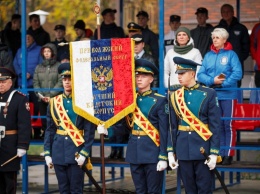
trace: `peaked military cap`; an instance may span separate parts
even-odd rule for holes
[[[130,32],[132,31],[137,32],[142,30],[142,27],[137,24],[133,22],[129,22],[131,23],[128,23],[127,27]]]
[[[115,9],[107,8],[103,10],[101,14],[103,16],[107,14],[108,13],[117,13],[117,10]]]
[[[145,59],[135,59],[135,70],[136,74],[141,73],[153,74],[152,75],[158,74],[158,68],[151,62]]]
[[[136,42],[134,43],[138,44],[145,41],[144,40],[144,39],[142,34],[134,34],[131,38]]]
[[[141,15],[145,17],[149,18],[149,16],[147,12],[142,10],[141,11],[140,10],[136,16],[137,17],[139,17]]]
[[[71,72],[70,63],[65,62],[67,63],[61,63],[58,68],[58,72],[61,76],[63,78],[67,77],[71,77]]]
[[[177,21],[175,22],[180,22],[181,18],[179,15],[171,15],[170,18],[170,22],[172,22]]]
[[[196,71],[198,65],[199,66],[201,65],[191,60],[182,58],[180,57],[174,57],[173,60],[175,64],[177,64],[176,72],[174,73],[180,74],[178,73],[183,73],[189,71]]]
[[[60,25],[56,25],[54,29],[55,30],[60,30],[58,29],[65,31],[66,29],[67,28],[63,25],[59,24]]]
[[[8,79],[12,79],[16,77],[16,75],[13,71],[9,69],[4,67],[0,67],[0,81],[7,80]]]

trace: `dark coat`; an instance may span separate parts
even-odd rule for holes
[[[200,152],[200,148],[203,146],[207,154],[218,154],[220,147],[220,136],[221,120],[220,109],[218,105],[218,99],[217,101],[216,91],[210,88],[204,87],[198,84],[190,90],[184,89],[184,99],[187,106],[190,111],[201,121],[209,126],[209,130],[213,133],[209,140],[205,141],[200,137],[196,131],[186,131],[178,130],[179,125],[186,126],[190,126],[183,120],[177,118],[176,114],[173,109],[171,101],[170,115],[171,117],[172,131],[173,147],[176,152],[177,160],[205,160],[204,156]],[[171,142],[169,138],[168,141]],[[171,138],[170,136],[167,137]]]
[[[81,145],[77,147],[73,142],[69,135],[62,135],[56,134],[57,129],[64,130],[61,126],[57,126],[53,119],[59,118],[57,112],[55,108],[53,108],[55,118],[51,115],[51,108],[52,107],[48,106],[47,115],[47,128],[45,132],[44,145],[44,150],[45,156],[51,156],[54,164],[62,165],[71,164],[78,164],[75,160],[75,153],[77,152],[86,157],[88,157],[90,153],[92,145],[94,141],[95,131],[97,126],[82,117],[78,115],[73,111],[72,104],[72,100],[71,96],[67,97],[62,94],[59,95],[63,95],[63,105],[71,121],[79,130],[83,130],[84,132],[83,139],[84,137],[85,142]]]
[[[34,30],[33,31],[32,27],[29,27],[28,30],[32,31],[34,39],[37,45],[42,46],[46,44],[51,42],[49,33],[45,31],[42,27],[41,25],[38,29]]]
[[[100,29],[100,33],[101,39],[105,39],[118,38],[125,38],[125,34],[123,29],[115,24],[115,23],[110,24],[106,24],[103,22],[102,21]],[[96,41],[98,37],[97,36],[97,28],[94,33],[94,38]]]
[[[137,100],[137,105],[141,111],[144,115],[150,122],[159,132],[160,136],[160,145],[157,147],[153,140],[148,136],[137,136],[131,134],[128,143],[126,155],[126,161],[133,164],[141,164],[156,163],[160,160],[167,160],[167,146],[168,124],[169,124],[168,120],[168,116],[167,99],[163,96],[153,92],[148,91],[142,95],[138,95]],[[135,123],[132,130],[137,130],[142,131]]]
[[[9,105],[7,113],[6,118],[4,117],[3,112],[4,106],[1,106],[0,119],[0,125],[5,127],[6,131],[11,130],[17,130],[19,133],[12,135],[5,135],[5,137],[1,139],[0,156],[0,164],[5,162],[17,154],[17,148],[25,149],[28,150],[29,146],[32,128],[31,127],[30,109],[27,97],[25,95],[15,91]],[[2,167],[0,165],[0,171],[16,171],[20,169],[20,158],[16,158],[7,164]],[[7,102],[9,95],[13,89],[11,89],[4,94],[0,94],[0,103]]]
[[[250,40],[248,32],[248,30],[243,24],[239,23],[236,17],[233,17],[231,24],[228,26],[227,22],[225,20],[221,19],[219,23],[215,28],[224,28],[228,31],[229,35],[229,37],[227,41],[231,43],[233,47],[233,49],[236,53],[238,56],[243,68],[243,61],[246,60],[249,55],[250,47]]]

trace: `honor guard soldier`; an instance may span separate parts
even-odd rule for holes
[[[63,63],[58,67],[58,71],[62,78],[64,93],[51,98],[47,113],[47,127],[44,140],[44,151],[46,163],[49,168],[54,167],[58,182],[60,193],[83,193],[84,177],[84,173],[81,167],[89,156],[94,139],[96,125],[88,121],[74,112],[72,106],[72,98],[71,94],[72,90],[71,80],[70,63]],[[75,159],[75,153],[79,153],[79,157]]]
[[[168,153],[169,165],[172,169],[179,168],[180,176],[185,188],[186,193],[193,193],[208,194],[212,193],[212,184],[214,177],[213,169],[215,168],[220,146],[219,132],[220,130],[220,109],[219,107],[216,93],[213,89],[205,87],[195,82],[196,69],[198,64],[190,60],[179,57],[172,58],[177,65],[176,73],[178,74],[178,79],[182,87],[170,95],[170,115],[172,127],[173,147],[175,153],[171,152]],[[201,154],[200,149],[202,146],[209,155],[210,160],[205,161],[205,157]],[[175,160],[174,154],[176,154],[176,158]]]
[[[171,15],[170,18],[169,24],[171,29],[170,29],[169,33],[166,34],[164,38],[165,50],[165,56],[168,51],[169,50],[173,48],[174,42],[176,35],[177,34],[175,34],[177,30],[181,25],[181,17],[177,15]]]
[[[128,30],[128,36],[130,39],[133,35],[138,34],[142,34],[142,27],[137,24],[133,22],[130,22],[130,24],[129,22],[127,26]]]
[[[153,81],[153,76],[158,73],[157,67],[149,61],[144,59],[136,59],[135,62],[136,70],[135,68],[136,76],[136,86],[138,89],[137,100],[136,98],[137,106],[134,112],[126,117],[122,122],[116,124],[114,127],[122,128],[122,126],[127,124],[131,129],[131,134],[129,138],[126,154],[126,161],[130,163],[130,168],[133,181],[136,189],[136,193],[141,194],[147,193],[160,194],[162,193],[162,182],[164,174],[163,170],[167,168],[167,147],[168,125],[169,122],[168,117],[168,109],[167,98],[151,90],[151,84]],[[104,133],[98,127],[98,133]]]
[[[26,150],[28,150],[30,141],[31,133],[31,123],[30,108],[28,100],[26,96],[17,91],[13,87],[13,80],[16,76],[11,70],[0,66],[0,165],[0,193],[7,194],[16,194],[17,176],[17,172],[20,168],[20,158],[26,154]]]

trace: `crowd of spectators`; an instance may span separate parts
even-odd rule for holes
[[[222,18],[217,26],[213,26],[206,22],[209,17],[209,11],[204,7],[199,7],[195,12],[196,18],[199,24],[193,29],[189,29],[181,25],[181,16],[173,14],[169,19],[170,31],[164,37],[165,52],[164,67],[164,77],[163,84],[165,88],[178,89],[179,83],[175,73],[176,65],[173,61],[173,57],[178,56],[192,60],[199,64],[204,64],[204,58],[208,58],[208,54],[212,49],[212,31],[217,28],[225,29],[229,35],[226,41],[232,45],[232,49],[238,57],[243,75],[243,63],[249,55],[250,47],[250,41],[247,28],[242,24],[238,20],[234,15],[234,8],[229,4],[224,4],[220,9]],[[69,61],[70,53],[68,44],[59,44],[62,43],[69,43],[66,39],[66,26],[62,24],[57,24],[54,29],[55,39],[51,41],[49,33],[41,26],[39,15],[34,14],[29,16],[29,27],[27,31],[26,41],[27,47],[27,69],[26,76],[28,88],[48,88],[50,91],[34,92],[29,92],[29,96],[30,102],[34,103],[34,115],[38,115],[38,110],[44,117],[46,114],[46,110],[49,98],[60,92],[50,90],[53,88],[61,88],[61,80],[58,79],[57,69],[60,63],[65,61]],[[137,24],[133,21],[127,24],[128,32],[124,32],[123,28],[115,23],[115,19],[116,9],[107,8],[102,11],[101,14],[103,20],[100,27],[100,37],[98,37],[97,29],[93,30],[86,28],[86,24],[82,19],[78,19],[73,26],[77,37],[74,41],[131,37],[135,40],[135,58],[147,58],[159,68],[159,45],[158,36],[153,31],[149,29],[148,22],[150,18],[149,14],[144,10],[139,11],[136,16]],[[18,14],[13,14],[10,21],[1,32],[0,57],[0,65],[15,71],[17,78],[15,82],[15,87],[21,87],[22,72],[21,31],[21,16]],[[251,38],[251,53],[256,62],[256,85],[259,86],[259,57],[257,45],[259,41],[259,23],[254,29]],[[121,148],[112,149],[110,157],[121,157],[122,152]],[[155,76],[153,87],[159,87],[159,79]],[[112,137],[117,136],[117,132],[113,131],[110,141],[117,138]],[[242,76],[237,82],[237,86],[240,87]],[[46,122],[42,118],[44,130]],[[49,54],[45,53],[49,50]],[[200,72],[198,67],[197,72]]]

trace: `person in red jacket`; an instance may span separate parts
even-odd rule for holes
[[[254,28],[253,26],[252,32],[250,36],[250,50],[253,61],[254,59],[255,68],[254,66],[255,72],[255,83],[256,87],[260,87],[260,22],[256,24],[255,24]]]

